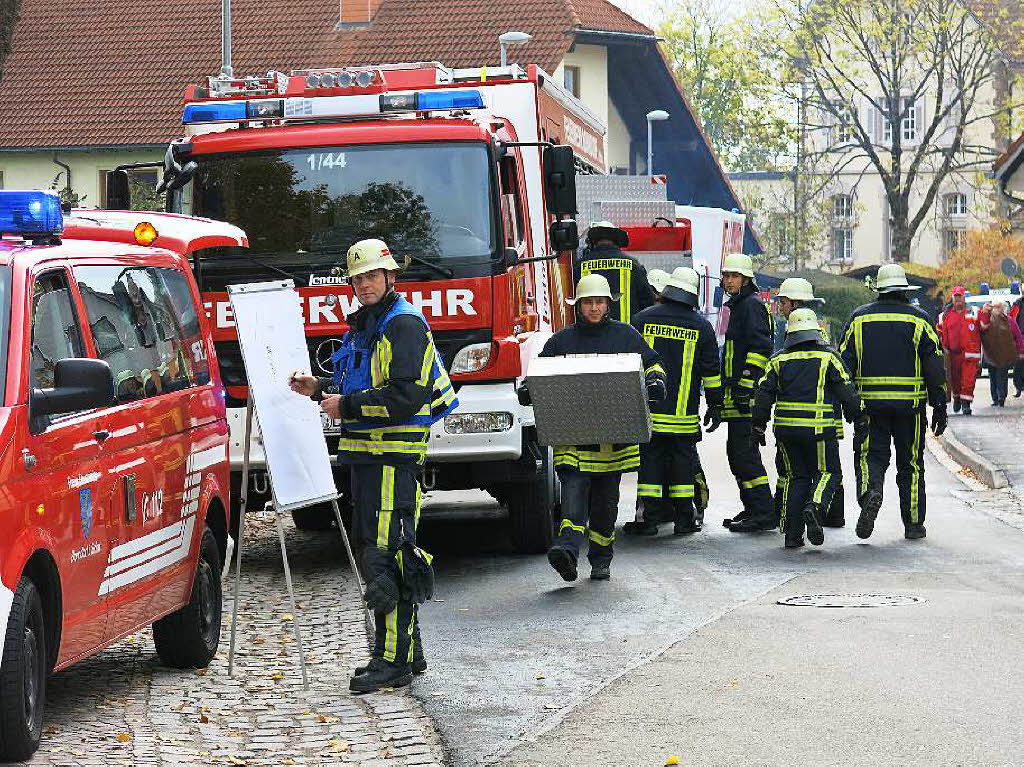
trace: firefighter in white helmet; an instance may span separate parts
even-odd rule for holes
[[[455,408],[457,402],[449,379],[436,349],[425,317],[393,289],[399,268],[386,244],[377,238],[357,242],[347,252],[347,276],[362,307],[347,319],[351,328],[333,359],[334,379],[292,374],[291,389],[319,400],[325,413],[342,421],[338,460],[351,466],[351,489],[354,506],[353,541],[362,552],[367,604],[375,611],[376,635],[370,664],[355,670],[349,689],[360,693],[409,684],[413,674],[426,670],[417,623],[417,604],[428,598],[431,584],[430,556],[416,546],[416,529],[419,516],[420,492],[417,475],[424,461],[430,424]],[[332,383],[341,390],[337,395],[323,393]]]
[[[580,260],[575,264],[574,275],[577,280],[589,274],[599,274],[607,280],[613,292],[620,296],[611,309],[613,318],[628,324],[634,314],[654,304],[654,295],[645,270],[642,264],[623,250],[629,243],[628,232],[608,221],[599,221],[591,224],[587,232],[587,245]]]
[[[750,532],[773,529],[777,523],[768,477],[759,453],[751,448],[751,398],[756,384],[763,374],[774,347],[773,321],[769,309],[757,295],[752,259],[747,255],[735,253],[725,256],[722,267],[722,285],[729,298],[725,305],[730,311],[721,363],[722,382],[724,389],[723,419],[728,423],[727,454],[730,468],[737,482],[743,507],[742,511],[731,519],[724,520],[725,527],[735,532]]]
[[[585,445],[563,445],[554,447],[554,460],[561,484],[561,518],[556,539],[548,554],[549,562],[565,581],[576,581],[579,554],[585,540],[589,540],[588,554],[592,581],[609,579],[618,509],[620,480],[623,472],[636,471],[639,465],[639,448],[637,444],[589,444]],[[658,355],[632,326],[612,318],[613,305],[620,297],[613,293],[606,279],[598,274],[588,274],[579,280],[574,298],[565,301],[576,309],[576,323],[554,334],[543,347],[540,357],[579,355],[638,353],[642,359],[649,402],[656,404],[665,398],[665,374]],[[521,402],[529,403],[529,393],[525,386],[520,389]]]

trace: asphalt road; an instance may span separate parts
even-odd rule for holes
[[[541,556],[516,556],[507,549],[501,519],[426,521],[422,528],[424,545],[437,555],[437,598],[422,609],[422,630],[431,672],[416,679],[414,691],[436,723],[453,764],[664,764],[665,756],[678,752],[684,764],[785,763],[802,754],[812,763],[980,763],[970,757],[991,752],[989,763],[1012,763],[1013,747],[1021,754],[1015,705],[996,718],[988,714],[995,700],[1006,706],[1024,695],[1016,662],[1024,643],[1011,627],[1024,613],[1019,587],[1024,581],[1024,535],[964,502],[968,492],[948,470],[928,456],[929,538],[919,542],[903,541],[892,470],[879,522],[869,542],[855,538],[850,445],[844,446],[848,528],[826,532],[825,547],[786,551],[778,534],[736,535],[719,524],[738,509],[738,495],[724,460],[724,434],[718,432],[701,445],[712,494],[703,534],[638,540],[619,536],[610,583],[583,579],[566,585]],[[917,594],[927,603],[858,612],[775,606],[779,597],[837,591]],[[427,504],[473,511],[501,514],[484,495],[436,494]],[[633,517],[634,476],[627,476],[622,495],[619,524]],[[931,684],[911,685],[916,663],[922,663]],[[957,749],[921,751],[943,736]],[[942,671],[962,657],[973,663],[971,670]],[[840,750],[831,751],[814,737],[822,729]],[[759,696],[738,694],[755,678]],[[894,738],[893,728],[910,727],[911,736]],[[858,663],[872,668],[868,677],[857,676]],[[886,748],[884,743],[907,741],[913,746]],[[763,454],[771,472],[772,445]]]

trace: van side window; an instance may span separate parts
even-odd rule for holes
[[[54,383],[54,373],[56,362],[62,359],[84,357],[84,345],[72,301],[66,275],[62,268],[40,274],[34,279],[32,299],[32,327],[30,385],[34,388],[52,388]]]
[[[185,275],[173,269],[108,266],[82,266],[75,269],[76,275],[99,356],[110,364],[120,402],[137,400],[208,383],[209,369],[195,305]]]

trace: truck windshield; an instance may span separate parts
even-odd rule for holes
[[[448,274],[463,276],[489,274],[498,260],[495,207],[487,146],[481,143],[424,143],[395,145],[323,146],[267,152],[198,156],[199,171],[184,193],[181,211],[231,222],[247,231],[250,249],[218,248],[200,252],[203,289],[209,289],[229,272],[289,274],[301,285],[314,275],[344,261],[344,254],[357,240],[374,237],[385,240],[401,264],[403,256],[410,256],[409,277],[434,280]]]
[[[11,294],[10,290],[11,280],[11,266],[0,265],[0,359],[2,363],[0,367],[0,392],[5,391],[6,379],[6,372],[8,360],[8,345],[10,325],[10,314]],[[0,394],[0,406],[4,405],[2,393]]]

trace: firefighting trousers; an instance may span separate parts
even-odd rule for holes
[[[779,469],[778,488],[781,515],[780,526],[787,536],[802,537],[805,526],[802,510],[810,502],[814,502],[821,509],[828,509],[836,491],[839,474],[839,452],[837,439],[823,440],[810,438],[778,438],[776,460]]]
[[[697,451],[697,443],[694,439],[675,435],[654,433],[649,443],[640,445],[640,464],[637,488],[638,500],[643,502],[643,521],[658,523],[671,522],[693,522],[701,520],[707,504],[707,489]]]
[[[738,484],[741,500],[747,516],[766,517],[774,517],[774,504],[769,488],[769,480],[759,452],[751,445],[751,428],[752,422],[750,417],[726,421],[728,430],[726,448],[729,466]]]
[[[584,473],[572,469],[560,468],[558,474],[561,484],[561,499],[562,517],[554,545],[570,550],[578,559],[584,540],[589,539],[588,558],[592,565],[610,563],[613,555],[614,532],[618,513],[620,472],[598,473]]]
[[[362,552],[364,582],[370,583],[384,567],[394,567],[396,579],[401,582],[401,561],[391,556],[381,556],[386,552],[392,555],[397,553],[403,540],[414,543],[418,524],[421,496],[417,478],[418,466],[414,464],[351,464],[351,486],[353,505],[352,538],[356,550]],[[420,656],[418,623],[416,603],[400,598],[397,607],[388,613],[375,612],[376,637],[372,656],[392,663],[410,663],[414,654]]]
[[[950,392],[953,397],[970,402],[974,400],[974,392],[976,381],[980,371],[980,352],[949,352],[950,360]]]
[[[899,492],[901,515],[905,526],[925,522],[926,500],[923,457],[927,422],[925,408],[907,412],[870,412],[868,428],[856,430],[854,437],[855,459],[858,498],[862,498],[870,487],[882,490],[885,474],[890,462],[890,443],[894,444],[897,471],[896,480]]]
[[[843,477],[838,452],[838,440],[827,442],[835,452],[834,472],[835,487],[831,502],[828,507],[822,509],[822,522],[836,524],[845,522],[845,509]],[[789,478],[782,451],[776,450],[777,485],[774,497],[775,505],[775,512],[780,521],[780,528],[784,530],[782,523],[785,514],[784,505],[784,494],[788,486]]]

